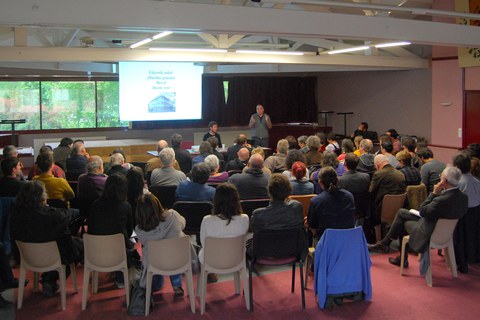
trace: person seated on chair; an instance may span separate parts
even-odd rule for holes
[[[242,213],[242,209],[240,203],[240,198],[237,189],[233,184],[225,183],[217,187],[213,203],[213,213],[204,217],[201,224],[200,233],[200,239],[202,246],[205,244],[206,237],[225,238],[234,237],[247,234],[249,227],[249,217],[245,214]],[[219,278],[214,274],[212,273],[208,275],[207,282],[216,282]],[[199,259],[200,263],[203,263],[204,254],[203,247],[199,252]]]
[[[305,154],[306,160],[306,164],[307,166],[316,165],[321,163],[323,157],[321,152],[319,151],[321,144],[320,139],[316,135],[312,135],[307,138],[306,143],[308,150]]]
[[[402,150],[397,153],[396,158],[400,165],[399,171],[403,173],[405,177],[406,185],[418,185],[422,182],[421,179],[421,171],[411,165],[411,157],[410,153],[404,150]]]
[[[116,173],[120,173],[124,175],[126,175],[128,171],[128,168],[124,167],[125,160],[124,156],[120,153],[112,153],[110,157],[109,167],[107,171],[105,172],[107,176],[108,176],[112,175]]]
[[[178,185],[182,181],[186,181],[186,175],[181,171],[174,169],[175,153],[173,149],[166,147],[159,153],[159,157],[162,163],[162,167],[153,170],[151,177],[151,186],[167,186]]]
[[[287,169],[285,163],[288,151],[289,145],[287,140],[286,139],[282,139],[277,142],[277,153],[268,157],[264,162],[264,166],[269,169],[272,173],[276,172],[277,173],[282,172]]]
[[[336,140],[336,136],[335,133],[332,132],[328,134],[326,138],[328,143],[328,144],[325,149],[326,150],[333,152],[338,156],[341,152],[340,146]]]
[[[66,176],[68,181],[77,181],[80,174],[87,172],[86,165],[86,160],[90,157],[86,150],[84,143],[81,141],[75,141],[73,145],[70,156],[66,161]]]
[[[42,181],[44,184],[47,191],[48,199],[60,199],[66,202],[76,196],[74,192],[66,180],[61,178],[57,178],[53,176],[53,168],[54,164],[53,157],[53,151],[48,151],[50,152],[45,152],[38,155],[37,160],[38,167],[41,173],[40,175],[33,177],[33,180]]]
[[[367,173],[371,176],[372,176],[375,171],[375,167],[374,160],[375,156],[372,154],[373,148],[373,144],[371,140],[369,139],[362,139],[359,144],[359,148],[360,154],[359,158],[359,163],[357,167],[357,171]]]
[[[34,243],[40,243],[52,241],[56,241],[57,243],[62,262],[62,264],[67,265],[67,277],[70,272],[69,263],[77,262],[81,254],[79,247],[80,240],[71,236],[71,232],[69,227],[72,219],[71,213],[67,209],[50,207],[47,204],[47,194],[43,182],[37,180],[33,180],[25,183],[17,197],[10,223],[10,231],[12,240]],[[53,296],[58,289],[57,281],[59,276],[57,271],[43,272],[41,279],[43,295],[47,297]]]
[[[250,156],[250,152],[247,148],[243,147],[238,150],[236,158],[229,161],[227,163],[225,167],[225,171],[238,170],[243,170],[247,165]]]
[[[385,141],[380,144],[380,154],[381,154],[385,155],[388,159],[390,165],[396,169],[400,169],[400,163],[392,153],[393,151],[393,145],[389,139],[387,140],[389,141]]]
[[[307,153],[309,149],[306,144],[306,140],[309,138],[305,135],[302,135],[297,138],[298,145],[301,152],[305,154],[306,153]]]
[[[215,188],[211,187],[206,184],[210,176],[211,170],[209,166],[205,163],[200,163],[193,166],[192,171],[192,181],[181,181],[176,190],[175,195],[176,200],[185,201],[211,201],[212,203],[215,193]]]
[[[211,171],[211,173],[207,183],[222,183],[228,181],[229,176],[227,171],[221,172],[219,172],[219,166],[220,168],[219,159],[214,155],[210,155],[205,158],[205,162],[209,167]]]
[[[104,189],[101,196],[92,204],[88,221],[88,233],[95,235],[111,235],[119,233],[123,234],[127,253],[127,260],[131,261],[140,257],[134,248],[134,244],[130,239],[134,228],[133,223],[134,223],[133,214],[131,206],[128,202],[128,182],[126,176],[120,173],[116,173],[107,178]],[[119,288],[123,287],[123,272],[116,272],[115,282]]]
[[[347,229],[355,227],[355,221],[354,217],[356,216],[354,197],[348,190],[338,188],[338,178],[335,170],[331,167],[325,167],[320,170],[318,177],[318,182],[323,191],[318,195],[312,198],[310,204],[308,212],[308,226],[316,238],[319,239],[327,228],[340,229]]]
[[[341,163],[338,161],[338,157],[333,152],[329,151],[324,151],[323,156],[320,168],[318,169],[310,175],[310,180],[313,181],[315,193],[321,193],[322,191],[318,183],[318,176],[321,169],[321,168],[328,167],[332,167],[336,170],[337,176],[342,177],[345,172],[345,165]]]
[[[220,146],[216,137],[211,137],[207,139],[207,142],[211,144],[213,156],[214,155],[218,157],[219,161],[224,161],[224,157],[222,153],[221,153],[216,149],[219,147],[221,147],[221,144]]]
[[[377,242],[381,237],[380,233],[381,231],[381,215],[382,203],[384,196],[388,194],[393,195],[402,194],[406,192],[406,185],[405,176],[399,171],[395,169],[390,165],[386,156],[382,155],[377,155],[374,159],[374,163],[377,170],[373,175],[370,186],[369,191],[373,202],[371,215],[369,218],[371,225],[375,227],[376,231]]]
[[[417,142],[411,137],[407,137],[402,140],[403,151],[404,150],[408,152],[409,152],[412,158],[411,165],[412,166],[417,168],[420,169],[423,163],[422,162],[415,152],[417,146]]]
[[[441,172],[445,169],[446,165],[442,162],[434,158],[433,152],[430,148],[426,147],[421,147],[417,149],[416,153],[422,162],[423,164],[420,168],[421,181],[427,188],[427,192],[432,192],[434,185],[440,181],[440,176]]]
[[[54,162],[52,173],[54,177],[66,179],[66,176],[64,171],[61,167],[57,166]],[[35,162],[33,167],[30,169],[27,180],[32,180],[33,177],[40,174],[40,170],[38,168],[38,164]],[[39,154],[47,152],[47,153],[52,152],[53,152],[51,147],[49,146],[42,146],[39,151]],[[55,158],[54,161],[55,163]]]
[[[341,143],[341,148],[342,152],[337,158],[340,163],[344,163],[346,155],[346,154],[355,152],[355,148],[354,144],[351,139],[347,138],[344,138]]]
[[[183,138],[181,134],[176,133],[171,136],[171,145],[173,149],[175,154],[175,158],[178,163],[179,167],[182,172],[186,174],[191,171],[192,163],[192,159],[190,154],[188,151],[181,148],[181,143]]]
[[[295,175],[292,175],[292,167],[295,162],[300,162],[304,163],[306,168],[306,158],[304,153],[299,150],[293,149],[288,151],[287,157],[285,161],[285,164],[286,168],[282,173],[287,176],[290,180],[295,179]],[[307,171],[307,181],[309,176],[308,168]]]
[[[204,141],[200,144],[199,149],[199,155],[195,156],[192,160],[192,164],[194,165],[199,163],[203,163],[205,158],[209,155],[214,153],[213,152],[210,142]]]
[[[428,249],[430,238],[434,230],[438,219],[460,219],[465,215],[468,209],[468,197],[463,192],[459,190],[458,185],[461,178],[461,171],[457,168],[448,165],[442,173],[440,182],[436,184],[433,191],[422,204],[419,211],[420,216],[410,213],[410,211],[402,208],[397,211],[395,218],[387,234],[380,242],[373,245],[369,245],[369,250],[382,253],[389,253],[391,242],[398,239],[401,243],[403,236],[410,234],[409,247],[416,252],[421,253]],[[400,254],[398,257],[389,257],[389,262],[394,265],[400,266]],[[408,267],[408,255],[405,255],[404,267]]]
[[[16,197],[19,192],[21,188],[25,183],[25,180],[20,179],[22,172],[22,166],[18,158],[14,157],[10,157],[2,160],[1,163],[1,168],[3,175],[0,179],[0,197]]]
[[[257,147],[251,150],[251,155],[257,154],[261,155],[264,160],[265,158],[265,153],[262,147]],[[262,170],[267,176],[271,176],[272,172],[267,168],[264,165],[262,169]],[[242,169],[242,173],[246,172],[249,168],[248,163],[248,159],[247,161],[247,165]],[[285,175],[285,170],[284,173]],[[287,159],[288,161],[288,158]]]
[[[291,200],[288,198],[292,191],[292,187],[287,177],[282,174],[273,174],[268,183],[268,192],[270,196],[270,203],[267,207],[255,209],[252,214],[251,223],[251,228],[254,233],[264,230],[275,230],[301,228],[304,226],[303,207],[301,203],[295,200]]]
[[[88,173],[81,174],[78,180],[77,195],[81,208],[82,214],[88,217],[88,211],[92,203],[100,197],[104,189],[107,177],[103,172],[103,161],[101,157],[97,156],[91,156],[87,161],[87,167]]]
[[[401,142],[399,138],[399,135],[395,129],[388,129],[386,132],[386,133],[390,138],[391,142],[393,146],[393,149],[391,153],[395,156],[400,150],[402,150]]]
[[[229,182],[235,185],[239,193],[241,199],[251,199],[268,198],[268,192],[267,188],[269,177],[263,170],[263,165],[264,161],[262,156],[259,154],[255,154],[250,157],[248,165],[248,169],[244,172],[240,174],[234,174],[229,178]]]
[[[158,199],[152,193],[148,193],[138,198],[136,213],[135,213],[137,224],[135,228],[135,232],[139,240],[142,244],[142,268],[140,282],[141,288],[146,288],[146,284],[148,260],[148,241],[177,238],[184,236],[183,230],[186,224],[185,218],[175,211],[171,209],[165,210]],[[173,288],[175,297],[181,297],[185,294],[182,285],[182,275],[179,274],[170,276],[170,281]],[[152,281],[152,292],[158,291],[163,287],[164,279],[162,275],[154,275]]]
[[[304,162],[298,161],[293,163],[291,170],[291,175],[290,182],[293,188],[292,195],[299,195],[314,194],[314,187],[313,183],[308,180],[308,171],[306,167]]]
[[[66,168],[66,161],[70,155],[73,144],[73,140],[69,137],[65,137],[61,139],[60,143],[57,148],[53,149],[55,162],[59,164],[64,171]]]
[[[228,147],[227,151],[227,155],[226,162],[236,159],[238,156],[238,151],[242,148],[247,148],[250,152],[252,148],[250,144],[248,144],[246,135],[242,133],[238,135],[233,146]]]
[[[128,172],[126,176],[128,184],[127,199],[131,206],[132,207],[133,217],[135,220],[135,214],[136,208],[138,201],[142,195],[148,193],[148,189],[146,188],[144,179],[143,175],[143,171],[140,167],[134,166]]]

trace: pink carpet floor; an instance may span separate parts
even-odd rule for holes
[[[163,319],[259,319],[263,320],[324,319],[476,319],[480,316],[480,265],[471,265],[469,274],[461,274],[454,280],[445,266],[443,259],[432,252],[433,272],[433,287],[427,287],[425,280],[418,272],[418,262],[415,256],[410,257],[410,267],[404,276],[399,276],[399,268],[389,264],[387,260],[388,255],[372,255],[372,270],[373,300],[369,302],[347,302],[342,306],[336,306],[331,310],[320,310],[317,306],[313,290],[313,280],[309,280],[309,288],[306,292],[306,309],[302,310],[298,273],[295,293],[290,293],[291,271],[280,271],[254,278],[254,313],[246,311],[243,295],[234,295],[233,279],[207,286],[206,311],[202,317],[199,313],[199,299],[196,300],[196,314],[191,313],[187,296],[175,300],[168,280],[161,292],[155,295],[155,306],[148,318]],[[67,280],[67,310],[61,311],[59,294],[52,298],[45,298],[39,293],[33,293],[31,283],[25,290],[23,309],[15,311],[15,319],[49,320],[54,319],[138,319],[142,317],[128,317],[126,310],[124,289],[116,289],[106,274],[100,276],[99,293],[95,294],[89,293],[88,303],[86,311],[81,311],[81,285],[83,277],[82,267],[78,266],[77,271],[79,294],[73,293],[71,278]]]

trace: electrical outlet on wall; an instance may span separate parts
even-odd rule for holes
[[[462,138],[462,128],[458,128],[458,138]]]

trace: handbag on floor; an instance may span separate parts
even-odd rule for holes
[[[131,288],[130,297],[130,301],[128,309],[128,315],[135,316],[145,316],[146,296],[146,288],[142,288],[139,283],[139,279],[133,282]],[[151,299],[150,308],[152,308],[154,303],[153,302],[153,295],[149,298]]]

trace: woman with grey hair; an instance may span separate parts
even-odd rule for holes
[[[209,166],[211,173],[207,183],[222,183],[228,181],[229,177],[228,172],[224,171],[225,172],[219,172],[219,170],[220,166],[218,157],[212,154],[206,157],[204,162]]]

